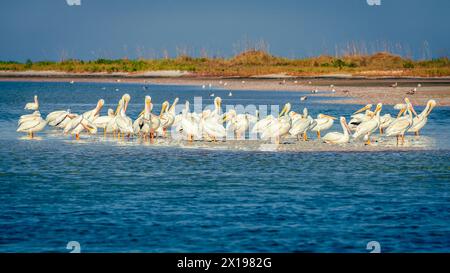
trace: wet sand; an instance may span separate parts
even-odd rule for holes
[[[409,97],[414,105],[425,105],[429,99],[435,99],[439,106],[450,106],[450,77],[442,78],[343,78],[339,77],[301,78],[295,78],[273,75],[269,78],[202,78],[190,76],[186,77],[151,77],[123,75],[80,75],[76,76],[61,74],[41,74],[33,76],[27,75],[23,76],[1,73],[0,81],[8,81],[71,82],[98,82],[115,83],[156,84],[205,86],[205,92],[209,91],[209,84],[214,88],[229,90],[291,91],[307,91],[306,97],[323,96],[332,97],[336,99],[321,101],[325,103],[354,104],[381,103],[391,105],[402,102],[405,97]],[[418,89],[412,94],[406,94],[415,88]],[[318,93],[310,93],[317,88]]]

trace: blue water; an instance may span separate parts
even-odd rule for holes
[[[204,102],[212,102],[208,91],[189,86],[149,86],[148,91],[135,84],[29,83],[0,82],[0,252],[68,252],[65,245],[70,241],[79,241],[84,252],[366,252],[366,243],[374,240],[380,243],[382,252],[450,252],[450,153],[449,148],[450,108],[439,107],[433,112],[422,134],[436,139],[436,145],[422,151],[356,152],[260,152],[187,149],[176,147],[155,147],[151,145],[114,145],[113,141],[90,140],[78,142],[66,136],[56,137],[47,132],[39,133],[39,140],[27,140],[15,131],[18,117],[24,113],[23,107],[35,94],[39,95],[43,116],[50,111],[70,108],[74,113],[91,109],[99,98],[105,99],[107,107],[114,107],[123,93],[128,91],[132,98],[128,113],[133,117],[142,109],[144,95],[150,94],[159,110],[161,100],[179,97],[181,102],[196,95],[204,96]],[[228,91],[213,90],[222,97],[225,104],[258,104],[291,102],[298,112],[305,104],[312,113],[349,114],[361,106],[322,104],[319,98],[311,97],[303,106],[298,99],[301,93],[287,92],[234,91],[231,98],[227,97]]]

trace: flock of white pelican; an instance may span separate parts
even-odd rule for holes
[[[315,119],[309,115],[308,109],[304,108],[302,113],[292,112],[290,103],[286,103],[278,116],[269,115],[261,118],[258,111],[253,115],[247,113],[239,115],[234,109],[223,113],[221,109],[222,100],[219,96],[214,99],[214,109],[207,109],[200,113],[191,112],[188,100],[180,114],[176,112],[177,98],[171,103],[164,101],[159,114],[153,113],[153,104],[150,96],[145,97],[143,110],[134,121],[127,115],[127,109],[131,98],[129,94],[124,94],[119,101],[116,110],[108,109],[107,115],[101,117],[100,113],[105,101],[100,99],[94,109],[81,114],[72,113],[68,110],[55,111],[48,114],[45,119],[40,115],[38,97],[34,96],[34,102],[25,104],[25,109],[34,111],[33,113],[21,116],[18,122],[18,132],[28,133],[29,137],[33,138],[35,133],[42,131],[47,125],[53,127],[62,129],[63,133],[73,135],[76,139],[80,139],[80,134],[97,134],[98,129],[103,129],[103,134],[119,138],[136,136],[145,139],[153,140],[158,137],[164,138],[169,137],[168,131],[179,134],[181,138],[191,142],[195,140],[213,141],[226,140],[229,132],[236,139],[246,139],[246,133],[258,136],[263,140],[272,140],[278,145],[283,137],[289,136],[308,141],[308,131],[316,132],[319,140],[331,144],[341,144],[363,139],[369,146],[372,134],[379,130],[379,135],[393,136],[397,137],[397,144],[404,143],[404,137],[407,132],[414,132],[417,136],[420,130],[424,127],[432,110],[436,105],[435,100],[429,100],[421,113],[417,114],[409,99],[405,97],[404,102],[393,107],[400,112],[395,118],[389,114],[381,115],[382,103],[377,104],[373,112],[373,104],[368,104],[351,115],[351,120],[347,123],[345,117],[341,116],[339,120],[342,128],[342,132],[330,132],[322,137],[321,133],[331,128],[336,118],[332,116],[320,113]]]

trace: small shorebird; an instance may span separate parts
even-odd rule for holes
[[[318,93],[318,89],[315,89],[310,92],[312,93]]]
[[[416,93],[417,89],[418,88],[414,88],[409,91],[405,93],[408,95],[414,95]]]
[[[214,97],[215,95],[216,94],[212,93],[211,92],[210,97]]]
[[[229,97],[233,96],[232,92],[230,91],[228,95]]]
[[[307,96],[303,96],[299,99],[302,101],[308,100],[307,99],[308,97]]]
[[[396,81],[395,83],[390,86],[394,88],[398,87],[398,83]]]

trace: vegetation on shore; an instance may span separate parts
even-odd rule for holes
[[[25,63],[0,61],[0,71],[58,71],[74,73],[94,73],[99,72],[112,73],[117,72],[136,73],[148,71],[174,70],[187,71],[199,76],[250,76],[283,73],[294,76],[313,76],[335,74],[351,74],[355,76],[418,76],[429,77],[450,76],[450,62],[448,57],[429,60],[414,60],[402,57],[385,52],[381,52],[370,55],[351,55],[339,57],[327,56],[299,59],[291,59],[274,56],[263,50],[247,50],[229,59],[222,58],[191,57],[186,55],[182,55],[175,58],[151,59],[140,59],[136,60],[122,59],[115,60],[101,59],[87,61],[71,59],[58,62],[43,61],[35,62],[29,60]]]

